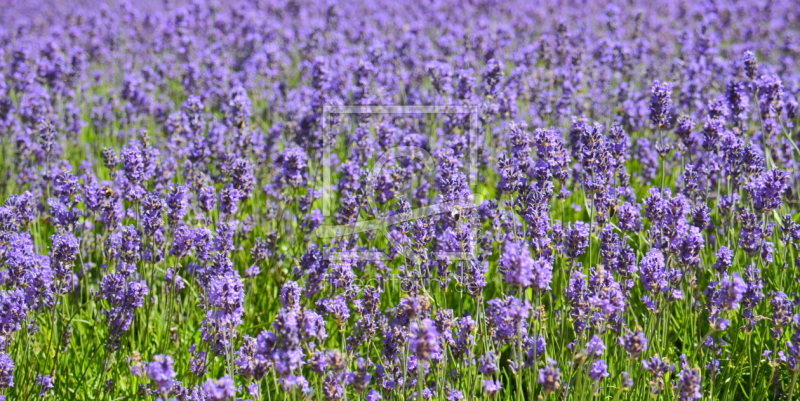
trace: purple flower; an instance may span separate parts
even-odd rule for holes
[[[732,310],[737,308],[739,303],[742,299],[743,295],[748,288],[737,272],[729,276],[726,272],[719,280],[710,282],[706,294],[709,304],[713,308],[717,308],[722,311]]]
[[[633,387],[634,383],[632,379],[630,378],[630,374],[627,372],[622,372],[621,384],[623,388],[629,388]]]
[[[343,296],[340,295],[332,299],[320,299],[316,304],[318,311],[332,317],[336,323],[340,326],[344,325],[350,317],[350,312],[347,301]]]
[[[639,205],[635,205],[635,206],[628,202],[625,202],[617,208],[618,226],[622,231],[636,232],[640,230],[642,226]]]
[[[605,361],[601,359],[594,361],[591,365],[589,369],[589,376],[592,380],[599,381],[609,376],[610,375],[607,370],[607,366]]]
[[[136,263],[141,257],[140,251],[141,243],[141,238],[139,233],[134,226],[122,226],[109,237],[106,248],[106,252],[112,256],[118,258],[127,263]]]
[[[467,356],[469,355],[475,343],[474,333],[477,327],[477,322],[469,316],[464,316],[456,321],[457,330],[455,339],[454,340],[454,345],[451,349],[456,359]]]
[[[703,140],[702,145],[703,149],[710,152],[715,150],[720,139],[723,135],[725,129],[724,124],[724,120],[721,118],[714,118],[710,116],[707,116],[704,122],[702,130]]]
[[[240,315],[244,297],[243,285],[240,278],[236,272],[229,272],[221,276],[212,276],[207,287],[207,297],[208,303],[222,313],[229,314],[233,316]]]
[[[251,397],[255,400],[261,399],[261,395],[259,387],[259,383],[255,382],[252,382],[246,386],[247,390]]]
[[[708,372],[709,377],[712,379],[720,373],[720,363],[718,359],[713,359],[707,363],[705,367],[707,372]]]
[[[240,201],[244,196],[243,192],[237,189],[232,186],[228,185],[223,188],[220,193],[220,202],[219,204],[221,212],[227,215],[234,215],[238,210],[238,205]]]
[[[372,376],[369,372],[366,360],[360,357],[356,361],[356,371],[348,374],[347,377],[346,382],[352,386],[354,390],[360,393],[363,393],[371,382]]]
[[[280,301],[283,306],[290,309],[298,307],[300,303],[301,290],[297,283],[293,281],[287,281],[281,289],[279,296]]]
[[[533,259],[526,245],[511,241],[507,241],[505,247],[505,249],[500,261],[500,271],[504,273],[504,278],[505,282],[511,285],[522,288],[527,288],[533,286],[535,289],[543,291],[548,289],[552,278],[552,265],[549,261],[542,259]]]
[[[113,171],[119,163],[120,159],[113,148],[107,147],[103,149],[101,154],[103,161],[104,166],[108,169]]]
[[[566,254],[570,258],[575,259],[584,253],[589,244],[589,225],[583,222],[578,221],[573,223],[567,231],[564,245]]]
[[[742,57],[742,61],[743,67],[747,77],[752,80],[756,78],[758,70],[758,62],[755,55],[752,51],[748,50],[743,53]]]
[[[420,323],[412,322],[409,328],[409,351],[417,357],[417,359],[423,361],[431,359],[440,359],[441,349],[438,338],[438,334],[436,330],[434,321],[430,319],[423,319]]]
[[[666,291],[669,283],[668,282],[667,271],[663,254],[659,250],[651,249],[640,262],[640,276],[644,289],[652,293],[657,293]]]
[[[598,335],[593,335],[587,343],[586,346],[586,354],[591,357],[596,358],[600,357],[603,353],[605,349],[606,349],[602,339]]]
[[[762,238],[765,237],[763,234],[762,226],[757,215],[743,210],[738,217],[740,224],[739,240],[738,244],[741,249],[751,256],[757,255],[761,251],[761,247],[763,242]]]
[[[642,363],[643,368],[651,373],[654,377],[662,377],[669,372],[674,371],[674,366],[667,361],[661,359],[658,355],[655,355],[648,360],[644,360]]]
[[[201,305],[205,310],[205,318],[201,323],[200,329],[203,340],[209,343],[217,355],[223,355],[226,351],[230,342],[235,335],[237,326],[242,322],[244,297],[243,284],[239,275],[236,271],[231,270],[211,277],[205,287],[206,294],[205,301]]]
[[[548,358],[547,366],[538,370],[538,383],[542,386],[542,390],[546,395],[554,392],[561,386],[561,374],[554,360]]]
[[[36,384],[40,386],[40,391],[39,396],[44,397],[48,390],[54,388],[52,376],[48,375],[39,375],[35,378]]]
[[[496,358],[492,351],[487,351],[487,353],[483,356],[478,359],[478,371],[486,377],[490,377],[494,375],[498,370]]]
[[[5,337],[0,340],[0,349],[5,349],[11,335],[22,327],[22,324],[26,318],[28,310],[28,306],[25,300],[25,294],[21,288],[4,291],[0,292],[0,336]]]
[[[141,203],[142,209],[142,213],[141,217],[142,221],[142,225],[145,235],[152,237],[163,227],[163,219],[162,215],[164,207],[164,203],[158,195],[149,191]]]
[[[499,269],[504,275],[505,282],[516,287],[526,288],[531,285],[533,278],[533,267],[534,261],[526,245],[511,241],[507,241],[500,262]]]
[[[197,195],[197,200],[200,207],[203,211],[207,212],[211,211],[216,206],[217,200],[215,189],[213,186],[205,186],[200,188]]]
[[[764,285],[760,276],[761,271],[752,264],[750,264],[744,268],[744,278],[747,288],[743,295],[742,303],[747,309],[745,313],[750,312],[764,299],[763,289]]]
[[[350,288],[353,284],[355,277],[350,264],[345,262],[346,263],[333,263],[330,267],[330,272],[328,276],[328,282],[334,289],[343,290]]]
[[[164,393],[170,390],[173,385],[173,379],[175,378],[176,374],[173,367],[173,359],[168,355],[155,355],[152,362],[148,364],[146,369],[147,373],[147,377],[155,383],[159,392]]]
[[[231,252],[234,246],[233,239],[235,228],[235,222],[230,221],[226,222],[221,222],[217,225],[216,232],[216,236],[214,240],[214,247],[220,254],[225,254]]]
[[[726,85],[725,97],[732,114],[735,119],[739,119],[747,112],[748,108],[749,98],[747,94],[747,88],[744,83],[735,81],[729,81]]]
[[[546,342],[543,336],[534,334],[535,335],[528,336],[523,342],[523,347],[525,350],[526,361],[529,366],[534,366],[539,358],[544,354],[545,350]]]
[[[173,186],[170,190],[166,197],[167,215],[170,226],[177,227],[179,223],[187,213],[188,201],[187,192],[189,187],[185,186]]]
[[[664,375],[669,372],[674,372],[675,366],[662,359],[657,355],[655,355],[648,360],[644,360],[642,363],[643,367],[646,371],[650,372],[653,378],[650,382],[650,392],[653,394],[658,394],[662,392],[664,388]]]
[[[518,191],[521,187],[523,182],[522,178],[523,174],[523,167],[517,159],[510,157],[504,152],[498,157],[498,172],[500,176],[500,180],[497,188],[505,193],[513,193]]]
[[[697,400],[702,398],[701,383],[700,370],[697,368],[692,368],[690,369],[686,366],[684,366],[678,376],[678,399],[682,401]]]
[[[300,148],[296,146],[286,148],[283,153],[276,158],[276,163],[281,167],[277,179],[279,184],[288,186],[294,188],[306,186],[307,176],[307,158],[305,152]]]
[[[757,87],[758,101],[762,120],[766,120],[779,116],[784,104],[783,98],[784,94],[783,84],[781,80],[777,75],[771,74],[761,76],[754,82]]]
[[[126,179],[130,184],[135,185],[139,184],[144,179],[145,173],[145,162],[143,154],[137,146],[131,144],[131,146],[123,148],[120,155],[123,166],[122,170]]]
[[[625,334],[617,338],[617,343],[624,348],[631,358],[638,359],[642,352],[646,350],[648,342],[643,332],[639,331],[640,332],[633,332]]]
[[[231,167],[231,171],[230,173],[233,187],[240,193],[242,198],[249,198],[255,183],[255,177],[252,171],[253,169],[251,165],[247,160],[239,158],[234,161]]]
[[[13,377],[13,372],[15,368],[14,362],[7,353],[0,353],[0,389],[3,389],[14,386]]]
[[[543,163],[550,169],[549,173],[558,180],[563,182],[568,178],[570,159],[570,154],[564,147],[564,141],[560,132],[551,130],[536,129],[533,135],[536,146],[538,158]]]
[[[700,262],[700,252],[703,248],[704,244],[704,239],[698,228],[694,226],[690,226],[688,232],[685,232],[680,242],[679,251],[679,260],[687,267],[692,268],[697,266]]]
[[[650,121],[658,128],[662,128],[668,124],[668,115],[670,111],[671,104],[672,84],[668,82],[663,82],[655,81],[652,86],[650,91],[651,95],[649,106],[650,114]]]
[[[762,213],[774,210],[779,208],[782,202],[782,196],[789,187],[789,173],[781,170],[770,170],[759,175],[753,179],[746,185],[746,189],[753,202],[753,206],[757,212]]]
[[[783,329],[791,323],[794,309],[794,302],[790,299],[789,299],[785,293],[779,291],[771,294],[772,298],[770,302],[772,308],[771,321],[773,326],[772,331],[773,338],[776,338],[783,334]]]
[[[720,273],[724,273],[732,266],[734,253],[727,247],[721,246],[718,250],[716,254],[717,259],[713,267]]]
[[[609,316],[617,314],[624,310],[626,297],[620,285],[614,278],[613,274],[607,270],[599,267],[591,269],[590,273],[588,291],[588,299],[589,305],[598,310],[605,316]]]
[[[236,394],[236,388],[232,379],[226,375],[218,379],[210,379],[204,383],[203,382],[202,388],[206,395],[208,400],[219,401],[226,401],[234,398]]]
[[[306,378],[300,375],[288,375],[283,377],[278,380],[281,385],[282,389],[287,392],[292,392],[296,389],[299,389],[301,393],[306,395],[310,394],[311,388],[310,390],[309,384]],[[327,386],[324,391],[330,391]],[[341,389],[341,386],[337,385],[337,389]]]
[[[383,399],[383,398],[380,394],[380,393],[373,389],[370,389],[365,396],[365,401],[378,401]]]
[[[483,391],[489,395],[493,395],[503,388],[501,383],[497,380],[490,379],[486,379],[482,381]]]
[[[341,399],[344,395],[344,389],[337,376],[330,371],[325,377],[323,381],[323,389],[322,391],[327,401]]]
[[[251,114],[251,102],[244,87],[240,85],[234,85],[226,95],[226,101],[222,106],[223,113],[225,117],[226,124],[229,126],[236,127],[242,129],[247,121]]]
[[[531,305],[527,300],[521,301],[520,299],[510,296],[503,298],[496,298],[488,301],[488,306],[486,312],[487,321],[494,340],[499,344],[508,343],[527,332],[527,319],[531,309]]]
[[[50,261],[55,263],[55,269],[59,276],[63,278],[67,276],[71,271],[72,264],[76,259],[78,251],[78,241],[72,233],[65,233],[61,234],[55,234],[51,236],[51,239],[53,244],[50,250]]]
[[[169,253],[171,255],[180,258],[186,255],[191,249],[194,243],[195,231],[185,226],[182,226],[177,228],[173,234],[173,241]]]

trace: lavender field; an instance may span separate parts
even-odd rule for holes
[[[511,400],[791,400],[800,394],[800,191],[800,5],[794,0],[680,0],[659,2],[428,0],[418,2],[278,0],[218,1],[8,1],[0,10],[0,400],[290,400]]]

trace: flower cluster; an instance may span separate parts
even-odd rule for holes
[[[109,398],[169,401],[341,400],[792,399],[800,395],[800,281],[795,278],[800,259],[800,145],[800,49],[796,0],[741,2],[674,0],[666,3],[590,1],[571,8],[557,1],[432,1],[412,5],[389,1],[289,1],[91,2],[66,0],[42,6],[6,1],[0,21],[0,400]]]

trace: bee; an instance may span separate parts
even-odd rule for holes
[[[114,189],[108,186],[104,186],[102,187],[103,195],[106,198],[112,198],[114,194]]]
[[[459,221],[461,217],[461,212],[463,208],[459,205],[454,205],[452,209],[450,209],[450,217],[455,221]]]

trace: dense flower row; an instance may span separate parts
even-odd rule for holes
[[[591,399],[790,399],[800,392],[800,304],[796,274],[800,229],[798,222],[800,51],[800,9],[791,1],[564,4],[560,2],[431,1],[412,6],[388,1],[339,3],[290,0],[136,6],[118,1],[96,7],[56,3],[47,11],[11,6],[0,21],[0,399],[272,400],[277,399]],[[453,105],[466,113],[331,113],[327,106]],[[386,222],[374,231],[351,230],[363,221]]]

